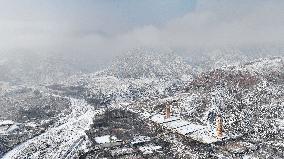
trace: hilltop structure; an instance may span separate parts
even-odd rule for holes
[[[216,137],[218,138],[222,138],[223,136],[223,120],[221,114],[218,114],[217,118],[216,119]]]
[[[171,114],[171,108],[169,104],[167,104],[165,108],[165,119],[166,119],[170,118]]]

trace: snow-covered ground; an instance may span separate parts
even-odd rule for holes
[[[168,129],[169,129],[183,135],[194,132],[199,130],[207,128],[205,126],[194,124],[179,117],[173,116],[170,117],[165,119],[165,116],[160,114],[155,114],[157,115],[152,116],[151,120],[154,122],[161,124]]]
[[[35,158],[44,158],[48,159],[55,158],[59,158],[63,156],[68,156],[70,152],[74,153],[74,149],[78,149],[80,147],[79,144],[81,145],[85,142],[85,130],[89,129],[89,127],[92,123],[93,116],[104,111],[95,111],[93,107],[87,104],[84,100],[76,99],[71,98],[72,108],[72,112],[67,116],[59,121],[57,126],[48,130],[44,133],[25,142],[17,146],[12,150],[3,156],[3,159],[24,158],[28,157],[32,159]]]

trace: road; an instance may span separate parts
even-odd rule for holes
[[[97,114],[101,113],[105,110],[94,110],[94,107],[87,104],[85,100],[79,99],[70,98],[71,103],[72,111],[69,115],[63,118],[59,121],[57,126],[48,130],[44,133],[29,140],[17,146],[3,156],[3,159],[13,159],[18,158],[16,159],[27,158],[47,158],[45,159],[59,158],[63,156],[69,157],[75,154],[75,149],[79,149],[81,145],[86,144],[85,135],[86,137],[85,130],[89,129],[89,128],[93,121],[93,117]]]

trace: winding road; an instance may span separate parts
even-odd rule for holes
[[[37,158],[56,159],[64,156],[67,158],[71,158],[78,150],[81,146],[80,145],[86,144],[85,135],[86,137],[85,130],[89,129],[89,128],[93,121],[93,117],[98,114],[103,113],[104,109],[98,110],[94,110],[94,107],[87,104],[86,100],[80,99],[70,98],[72,111],[69,115],[63,118],[59,122],[59,126],[52,128],[48,130],[44,133],[40,135],[28,140],[25,142],[20,144],[10,151],[3,156],[3,159],[11,159],[32,158],[30,159]]]

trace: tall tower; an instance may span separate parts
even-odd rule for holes
[[[216,119],[216,135],[218,138],[222,138],[223,136],[223,121],[221,115],[222,114],[218,114],[217,118]]]
[[[165,116],[166,120],[168,118],[170,118],[171,114],[171,109],[170,105],[167,104],[165,108]]]

